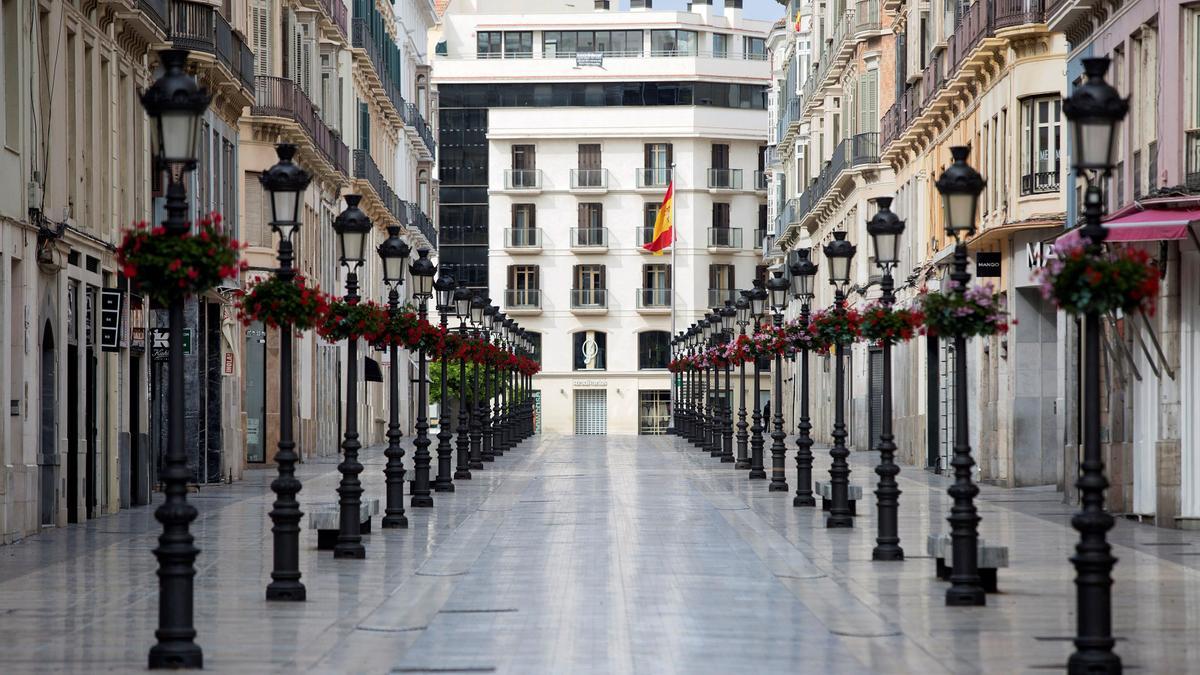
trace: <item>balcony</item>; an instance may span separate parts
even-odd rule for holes
[[[167,40],[175,47],[210,55],[233,76],[241,88],[253,92],[255,88],[255,66],[253,52],[233,30],[228,21],[210,5],[175,0],[166,7]],[[161,3],[153,1],[145,4],[153,8],[161,7]]]
[[[570,186],[572,190],[592,192],[603,192],[608,190],[608,173],[607,169],[599,168],[601,169],[570,169]]]
[[[431,162],[436,152],[435,142],[431,128],[415,104],[405,101],[402,110],[404,121],[410,136],[415,136],[414,141],[418,141],[427,150],[426,159]]]
[[[647,252],[644,247],[645,246],[653,241],[654,231],[655,227],[636,227],[636,239],[637,245],[642,252]]]
[[[149,44],[157,44],[163,42],[168,32],[167,19],[169,13],[168,0],[107,0],[108,4],[113,5],[114,16],[119,24],[118,33],[122,35],[134,35],[139,39]]]
[[[542,310],[542,301],[540,289],[505,289],[503,301],[504,309],[508,312],[514,314],[539,314]]]
[[[539,253],[542,249],[542,232],[540,228],[506,228],[504,232],[504,243],[505,249],[512,253]]]
[[[778,117],[777,128],[777,141],[779,145],[785,146],[791,143],[799,129],[801,120],[802,99],[797,96],[792,96],[787,99],[785,104],[781,104]]]
[[[727,303],[734,304],[739,296],[739,290],[735,289],[711,288],[708,291],[708,307],[712,308],[722,307]]]
[[[606,289],[571,289],[571,310],[581,313],[606,313],[608,309]]]
[[[754,185],[754,190],[757,192],[766,192],[769,187],[769,175],[764,171],[760,170],[756,170],[753,175]]]
[[[715,168],[710,168],[708,171],[708,190],[727,190],[732,191],[741,190],[743,182],[741,169]]]
[[[542,172],[538,169],[505,169],[504,180],[504,189],[508,191],[523,191],[540,192],[542,188]]]
[[[799,221],[800,214],[798,207],[799,201],[795,198],[789,200],[780,208],[776,218],[776,232],[781,233],[785,232],[789,226]]]
[[[636,308],[643,313],[652,313],[656,314],[669,313],[672,302],[672,292],[670,288],[639,288],[636,292]]]
[[[1200,190],[1200,129],[1186,131],[1185,142],[1185,185],[1191,190]]]
[[[857,0],[855,15],[855,33],[856,39],[866,39],[882,29],[879,0]]]
[[[300,87],[290,79],[270,76],[258,76],[255,80],[255,102],[251,109],[251,115],[276,117],[292,120],[297,123],[312,142],[300,144],[302,152],[307,144],[317,150],[315,154],[327,162],[332,169],[343,176],[348,175],[349,159],[349,149],[339,136],[322,121],[312,103]]]
[[[350,37],[349,21],[346,4],[341,0],[302,0],[302,4],[317,11],[327,23],[322,28],[328,27],[325,32],[325,36],[334,41],[340,40],[342,44],[346,44]]]
[[[996,30],[1027,24],[1040,24],[1044,22],[1045,15],[1044,6],[1044,0],[992,0],[995,17],[994,26]]]
[[[672,169],[668,168],[637,168],[636,183],[637,189],[665,189],[670,183],[672,179]]]
[[[407,223],[411,232],[414,227],[417,233],[423,238],[430,248],[436,250],[438,246],[439,241],[437,232],[432,221],[420,206],[412,202],[404,202],[408,215]]]
[[[844,139],[835,148],[832,156],[816,178],[812,180],[803,194],[796,200],[793,208],[790,201],[787,207],[793,209],[793,223],[803,219],[814,212],[821,201],[828,195],[844,173],[862,165],[871,165],[879,163],[878,144],[879,132],[867,132]]]
[[[1023,196],[1036,194],[1057,193],[1060,186],[1059,174],[1056,170],[1047,172],[1038,172],[1023,175],[1021,179],[1021,193]]]
[[[710,251],[715,250],[734,250],[742,248],[742,232],[741,228],[720,227],[710,227],[708,230],[708,247]]]
[[[353,151],[354,167],[354,179],[366,184],[369,190],[360,190],[368,197],[365,201],[365,209],[372,218],[378,220],[378,214],[372,212],[377,208],[382,209],[393,222],[398,225],[406,223],[408,214],[403,200],[398,197],[383,176],[377,165],[371,157],[369,151],[357,149]]]
[[[398,53],[388,54],[387,45],[395,46],[385,31],[380,39],[372,32],[370,22],[362,18],[353,18],[352,23],[352,46],[356,49],[362,50],[361,54],[365,56],[365,62],[361,57],[355,60],[365,65],[364,72],[370,85],[382,98],[390,103],[390,110],[384,105],[385,112],[394,125],[403,124],[405,103],[400,90],[400,58]]]
[[[807,110],[815,104],[814,97],[816,93],[837,81],[841,73],[841,67],[847,63],[853,51],[854,42],[850,40],[854,11],[847,9],[837,21],[827,36],[825,47],[815,62],[816,66],[815,72],[807,79],[801,92],[802,108],[796,119],[800,118]]]
[[[570,246],[572,250],[582,253],[602,253],[608,250],[608,229],[603,227],[595,227],[579,228],[570,228]]]

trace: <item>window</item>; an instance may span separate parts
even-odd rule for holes
[[[543,47],[546,58],[574,57],[577,52],[598,52],[611,56],[641,56],[643,52],[643,32],[639,30],[604,30],[600,31],[543,31]]]
[[[502,44],[503,34],[498,31],[481,31],[477,33],[477,56],[480,58],[501,58],[503,54],[502,49]]]
[[[696,31],[672,29],[674,30],[651,30],[651,56],[695,56],[697,52],[697,35]]]
[[[536,168],[536,146],[532,145],[512,145],[512,168],[515,170],[532,170]]]
[[[580,203],[578,210],[578,226],[580,229],[593,230],[603,229],[603,208],[601,203]]]
[[[584,170],[601,169],[601,144],[578,144],[578,168]]]
[[[760,85],[709,82],[652,81],[648,82],[625,82],[555,83],[552,87],[541,84],[511,83],[482,85],[443,85],[439,87],[438,97],[444,113],[449,108],[537,107],[699,106],[767,110],[767,87]]]
[[[759,204],[758,225],[756,235],[756,244],[761,245],[763,239],[767,235],[768,227],[768,204]]]
[[[606,370],[606,334],[599,331],[580,331],[573,334],[573,370]]]
[[[512,204],[512,228],[515,230],[531,230],[536,228],[536,204]]]
[[[525,336],[529,341],[531,346],[531,356],[537,363],[542,364],[542,351],[541,347],[542,343],[542,337],[540,333],[527,330],[526,329]]]
[[[505,303],[507,307],[527,308],[532,307],[540,307],[540,271],[538,265],[510,265],[507,269],[507,285]]]
[[[17,148],[20,141],[20,131],[19,116],[21,104],[19,72],[20,65],[18,37],[22,32],[19,18],[21,2],[17,0],[3,0],[0,19],[3,37],[3,78],[5,141],[10,148]]]
[[[1190,63],[1190,82],[1185,91],[1187,111],[1186,115],[1189,119],[1185,123],[1185,151],[1184,184],[1192,190],[1200,190],[1200,10],[1191,9],[1187,19],[1188,42],[1184,53],[1191,54]]]
[[[418,204],[421,211],[425,213],[429,213],[429,180],[428,171],[422,170],[418,172],[417,190]]]
[[[639,346],[638,355],[638,370],[655,369],[665,369],[669,361],[670,347],[670,333],[665,331],[647,331],[638,334],[638,341]]]
[[[364,102],[358,102],[358,115],[359,119],[358,126],[358,149],[362,150],[369,151],[370,147],[370,114],[368,105]]]
[[[872,70],[864,73],[858,82],[857,111],[856,119],[859,133],[873,133],[878,131],[879,116],[878,111],[878,71]],[[861,156],[862,152],[856,147],[856,156]],[[875,150],[871,149],[869,153],[874,154]]]
[[[709,288],[732,289],[736,288],[734,281],[734,266],[731,264],[711,264],[709,267]]]
[[[660,206],[659,202],[649,203],[644,203],[644,213],[643,224],[640,230],[640,235],[638,241],[639,246],[643,246],[651,242],[653,238],[653,234]]]
[[[730,203],[714,203],[712,213],[712,228],[727,229],[730,227]]]
[[[533,54],[533,34],[529,31],[506,31],[504,34],[504,58],[532,58]]]
[[[642,277],[643,287],[647,289],[667,289],[671,288],[671,268],[669,264],[644,264],[642,270]]]
[[[729,167],[729,157],[730,153],[728,144],[722,144],[714,143],[711,147],[711,154],[712,168],[717,169],[723,169],[727,170]]]
[[[743,50],[744,58],[750,60],[766,60],[766,50],[764,38],[758,37],[744,36],[743,41]]]
[[[665,434],[670,421],[671,412],[670,407],[670,390],[639,390],[639,435],[660,435]]]
[[[588,264],[586,265],[575,265],[573,272],[574,286],[572,290],[572,308],[594,309],[607,307],[606,282],[606,269],[604,265],[598,264]]]
[[[640,187],[665,187],[671,180],[671,165],[673,161],[673,152],[672,145],[668,143],[649,143],[644,145],[644,169],[641,176]]]
[[[718,58],[728,58],[729,34],[713,33],[712,38],[713,43],[712,50],[713,57]]]
[[[1021,193],[1024,195],[1058,191],[1061,165],[1061,101],[1057,96],[1026,99],[1022,101],[1022,178]]]
[[[604,188],[606,183],[604,171],[602,165],[601,144],[578,144],[578,167],[576,171],[573,186],[583,188]]]

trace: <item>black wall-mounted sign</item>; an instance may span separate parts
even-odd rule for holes
[[[976,277],[982,278],[991,277],[1001,277],[1001,252],[978,252],[975,254],[976,262]]]
[[[102,289],[101,294],[100,329],[100,340],[102,352],[118,352],[120,348],[122,303],[124,295],[122,291],[115,289]]]

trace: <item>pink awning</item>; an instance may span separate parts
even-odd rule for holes
[[[1132,212],[1105,222],[1108,233],[1107,242],[1128,242],[1178,240],[1188,237],[1188,227],[1194,224],[1200,224],[1200,209],[1161,209],[1152,208]],[[1074,229],[1058,238],[1055,243],[1066,244],[1072,243],[1078,239],[1078,229]]]

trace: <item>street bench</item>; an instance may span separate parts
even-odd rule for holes
[[[815,484],[816,488],[816,492],[822,499],[822,511],[830,511],[832,504],[832,484],[827,481],[817,481]],[[850,515],[856,515],[856,502],[862,498],[862,487],[857,485],[848,485],[848,496]]]
[[[985,592],[993,593],[998,592],[998,569],[1009,567],[1009,555],[1007,546],[987,545],[981,536],[977,541],[977,566]],[[952,536],[948,533],[927,535],[927,553],[936,560],[936,574],[938,579],[949,580],[952,572],[953,562],[952,555],[953,551]]]
[[[317,529],[318,539],[318,550],[331,550],[335,548],[340,528],[340,505],[336,502],[310,505],[306,510],[308,518],[308,529]],[[361,500],[360,514],[361,518],[360,529],[360,534],[370,534],[372,518],[379,513],[380,506],[378,498]]]

